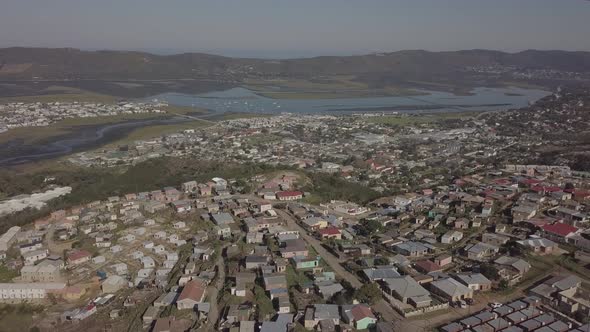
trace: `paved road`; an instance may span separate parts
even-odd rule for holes
[[[340,264],[339,259],[327,251],[321,244],[319,240],[309,235],[305,229],[299,225],[298,225],[293,216],[282,210],[277,210],[280,216],[287,221],[287,225],[289,229],[299,231],[300,235],[306,242],[312,246],[315,250],[337,275],[349,282],[353,287],[358,288],[362,286],[362,284],[357,277],[343,268]]]
[[[355,288],[360,288],[363,284],[357,277],[345,269],[340,264],[340,260],[324,248],[319,240],[314,237],[309,235],[307,231],[297,223],[294,217],[285,211],[279,209],[275,209],[282,218],[286,220],[289,229],[298,231],[303,239],[315,249],[322,258],[332,269],[339,277],[347,281]],[[372,306],[373,310],[380,314],[383,320],[393,322],[404,318],[384,300],[382,300]]]

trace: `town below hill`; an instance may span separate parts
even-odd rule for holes
[[[327,56],[303,59],[290,59],[278,60],[233,58],[199,53],[189,53],[174,55],[158,55],[140,52],[112,51],[83,51],[75,49],[19,48],[0,48],[0,81],[4,82],[0,97],[36,95],[83,90],[122,97],[145,97],[166,92],[176,92],[193,94],[239,86],[247,86],[264,90],[268,93],[307,91],[311,89],[324,91],[321,96],[338,95],[338,91],[354,89],[356,94],[363,95],[370,94],[372,90],[380,90],[379,94],[417,93],[411,89],[444,91],[465,94],[475,87],[488,86],[532,86],[553,89],[560,85],[572,85],[587,84],[590,78],[590,52],[544,51],[529,50],[517,53],[509,53],[486,50],[473,50],[449,52],[405,51],[354,56]],[[270,85],[281,90],[267,90]]]
[[[525,109],[474,114],[401,115],[397,114],[359,114],[355,116],[295,115],[233,119],[77,154],[41,169],[5,170],[1,173],[0,232],[0,319],[5,326],[20,326],[23,330],[154,331],[220,330],[239,331],[371,330],[382,331],[586,331],[590,326],[590,162],[587,141],[590,91],[583,88],[562,88]]]

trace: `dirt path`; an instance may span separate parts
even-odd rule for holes
[[[224,260],[221,252],[220,252],[216,262],[217,270],[217,276],[214,283],[208,287],[208,294],[210,306],[209,315],[208,313],[207,323],[199,328],[199,331],[213,331],[217,322],[219,319],[219,312],[218,299],[219,291],[222,290],[225,283],[225,276],[226,278]],[[220,249],[222,251],[227,245]]]

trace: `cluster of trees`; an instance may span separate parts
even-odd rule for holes
[[[382,231],[383,227],[378,221],[374,220],[365,220],[357,225],[356,228],[359,234],[360,235],[365,236],[369,236],[373,235]]]
[[[136,192],[156,190],[168,186],[178,186],[184,182],[195,180],[204,182],[214,177],[219,177],[238,180],[238,185],[250,190],[245,180],[257,174],[279,170],[292,169],[287,166],[271,166],[263,164],[248,163],[232,164],[210,161],[205,161],[194,158],[170,158],[166,157],[149,160],[127,168],[123,167],[107,169],[74,167],[52,171],[48,173],[56,179],[53,184],[73,187],[73,194],[52,200],[46,207],[40,210],[29,209],[6,216],[0,217],[0,232],[4,232],[13,225],[22,226],[46,215],[51,211],[103,199],[110,196]],[[30,174],[18,174],[8,171],[0,172],[0,198],[31,192],[41,189],[45,186],[44,180],[49,171],[45,170]]]
[[[308,191],[317,196],[323,201],[337,200],[350,201],[363,204],[380,197],[379,193],[367,187],[360,184],[347,181],[338,176],[319,173],[310,173],[308,175],[311,180],[310,184],[303,188],[306,191]]]
[[[344,286],[344,290],[333,297],[332,302],[340,305],[349,304],[355,299],[362,303],[373,305],[380,301],[383,295],[377,284],[373,283],[365,284],[356,290],[351,284],[344,280],[340,282]]]

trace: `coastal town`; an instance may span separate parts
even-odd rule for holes
[[[167,113],[162,108],[168,105],[164,103],[150,103],[124,102],[113,104],[107,104],[87,102],[51,102],[47,103],[41,102],[13,102],[0,105],[0,133],[6,132],[11,129],[33,127],[44,127],[66,119],[81,118],[89,118],[137,114],[146,114],[150,113],[154,114]]]
[[[209,127],[185,130],[150,140],[73,155],[68,162],[85,167],[124,167],[161,157],[197,157],[208,162],[265,164],[271,168],[246,176],[224,177],[220,172],[208,178],[181,181],[145,191],[131,191],[51,211],[30,223],[11,226],[0,238],[1,276],[0,301],[10,305],[40,305],[45,309],[34,317],[38,330],[79,331],[299,331],[497,331],[584,332],[590,328],[590,173],[574,170],[567,146],[577,139],[563,135],[588,130],[587,94],[559,91],[524,110],[483,113],[464,119],[426,119],[402,114],[322,115],[283,115],[221,121]],[[34,194],[11,197],[1,205],[0,215],[42,206],[31,203]],[[77,194],[75,189],[54,186],[55,178],[45,178],[43,191],[60,193],[43,201]],[[555,148],[548,163],[546,153],[535,148],[549,144]],[[333,182],[336,189],[324,189]]]

